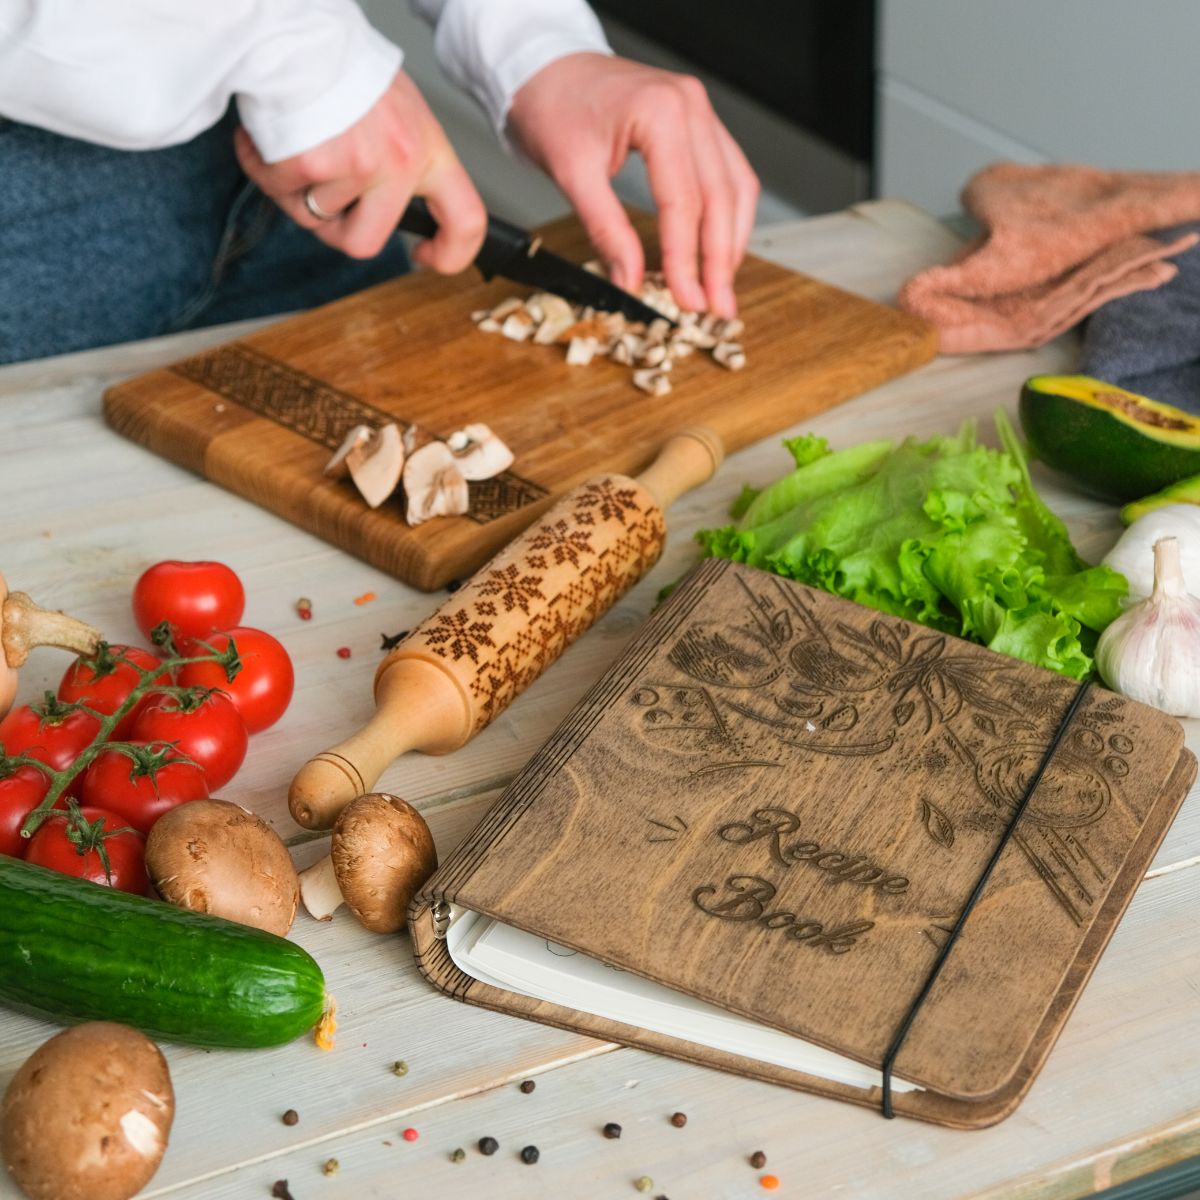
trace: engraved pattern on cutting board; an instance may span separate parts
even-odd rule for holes
[[[242,343],[232,343],[193,357],[170,367],[174,372],[247,409],[334,451],[354,426],[364,424],[374,428],[393,421],[407,427],[414,424]],[[482,525],[547,497],[547,490],[509,471],[491,479],[469,484],[470,510],[465,516]]]

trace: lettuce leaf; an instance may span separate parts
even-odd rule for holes
[[[995,414],[1003,450],[978,445],[974,423],[965,423],[955,436],[892,443],[879,440],[831,453],[822,438],[797,438],[785,443],[797,464],[796,469],[758,493],[735,524],[697,534],[705,554],[745,562],[903,618],[980,642],[998,651],[1079,679],[1093,671],[1091,653],[1098,633],[1117,616],[1128,586],[1123,576],[1105,566],[1089,567],[1075,551],[1065,526],[1034,491],[1021,443],[1003,413]]]

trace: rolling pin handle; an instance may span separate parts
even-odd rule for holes
[[[650,467],[638,476],[638,480],[654,497],[660,509],[664,511],[683,493],[705,482],[713,476],[724,459],[724,446],[718,434],[702,425],[685,429],[670,437]]]
[[[372,790],[379,777],[396,758],[412,749],[437,754],[458,748],[469,738],[472,727],[468,702],[456,682],[435,664],[419,657],[397,660],[380,672],[375,683],[376,710],[370,721],[352,737],[314,756],[297,772],[289,791],[289,808],[295,822],[308,829],[330,829],[345,806],[356,797]]]

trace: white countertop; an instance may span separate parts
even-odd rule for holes
[[[165,1046],[179,1106],[169,1150],[144,1195],[206,1200],[270,1196],[274,1181],[286,1178],[295,1200],[383,1197],[634,1197],[637,1176],[652,1177],[651,1199],[724,1200],[764,1196],[747,1156],[763,1149],[782,1197],[1061,1198],[1081,1196],[1200,1152],[1200,968],[1196,930],[1200,899],[1200,799],[1190,796],[1032,1091],[1012,1118],[986,1131],[954,1132],[730,1076],[458,1004],[429,988],[411,963],[408,938],[369,935],[345,914],[322,926],[300,914],[291,935],[320,961],[339,1006],[338,1048],[323,1054],[307,1038],[275,1050],[224,1052]],[[253,739],[245,767],[222,794],[264,815],[286,838],[296,832],[285,807],[288,781],[301,762],[367,720],[380,636],[410,627],[438,603],[114,434],[101,421],[100,394],[113,381],[229,339],[254,324],[205,331],[0,369],[0,409],[7,419],[0,489],[0,562],[11,585],[99,625],[115,641],[139,640],[128,603],[133,582],[146,565],[163,558],[220,559],[239,571],[249,596],[244,623],[270,630],[285,643],[297,666],[297,696],[280,724]],[[671,545],[653,572],[474,742],[448,757],[407,756],[378,783],[421,807],[444,857],[633,634],[660,588],[694,561],[691,532],[722,521],[743,481],[769,482],[788,466],[772,438],[732,456],[717,478],[682,500],[669,514]],[[805,424],[838,447],[869,437],[947,432],[972,415],[992,444],[990,414],[999,406],[1014,414],[1019,383],[1030,373],[1070,368],[1074,346],[1065,340],[1034,353],[943,359]],[[913,208],[886,202],[758,231],[755,252],[885,301],[912,270],[947,257],[952,235]],[[1067,521],[1084,557],[1100,557],[1118,532],[1114,511],[1063,490],[1035,470],[1039,491]],[[0,1011],[0,1088],[54,1025]],[[21,703],[57,685],[67,659],[37,651],[22,675]],[[314,620],[300,622],[293,604],[303,594],[314,601]],[[485,1134],[499,1139],[500,1153],[483,1158],[474,1145]],[[524,1165],[517,1153],[530,1143],[542,1151],[538,1165]],[[599,1133],[609,1120],[625,1127],[618,1142]],[[303,863],[322,852],[318,841],[296,852]],[[685,1129],[668,1123],[677,1109],[689,1115]],[[410,1064],[403,1079],[389,1069],[397,1058]],[[1192,722],[1188,744],[1200,747],[1200,723]],[[289,1128],[279,1118],[291,1107],[301,1119]],[[340,1162],[336,1176],[321,1173],[329,1157]],[[516,1089],[525,1077],[537,1080],[531,1095]],[[378,599],[357,607],[354,598],[370,590]],[[0,1176],[0,1198],[19,1194]]]

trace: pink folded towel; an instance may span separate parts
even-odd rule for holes
[[[937,327],[941,352],[952,353],[1022,349],[1044,344],[1111,299],[1160,286],[1174,277],[1178,268],[1165,260],[1195,245],[1200,238],[1194,232],[1164,244],[1142,234],[1200,218],[1200,172],[1105,171],[1082,165],[1028,166],[1003,162],[984,169],[969,181],[962,194],[963,208],[981,224],[985,233],[963,249],[951,264],[927,269],[907,281],[899,296],[900,306]]]

